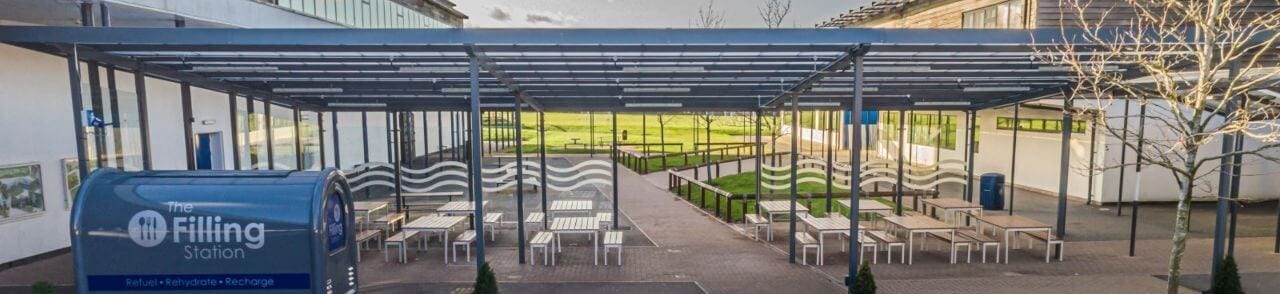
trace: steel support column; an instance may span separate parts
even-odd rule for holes
[[[756,213],[759,213],[759,207],[761,199],[763,175],[765,171],[763,167],[763,155],[762,132],[762,125],[761,121],[762,117],[762,110],[757,109],[755,112],[755,140],[756,144],[755,149],[756,153],[755,160],[755,171],[756,169],[754,189],[755,187],[755,204],[754,206]],[[746,213],[744,210],[744,216]]]
[[[1010,168],[1008,191],[1009,189],[1007,208],[1009,216],[1014,214],[1014,199],[1016,192],[1016,179],[1017,149],[1018,133],[1020,129],[1020,104],[1014,104],[1014,115],[1012,135],[1010,158],[1011,156]]]
[[[519,263],[523,264],[526,263],[525,230],[525,224],[524,220],[525,216],[524,209],[525,205],[524,198],[524,185],[523,144],[522,140],[516,140],[516,148],[515,152],[516,156],[516,201],[518,249],[519,253]],[[513,117],[515,125],[520,126],[522,115],[522,101],[516,97]],[[518,127],[513,130],[516,138],[519,138],[522,130]]]
[[[833,203],[832,197],[833,191],[833,184],[834,180],[833,175],[834,170],[833,165],[833,145],[832,140],[834,139],[831,135],[834,130],[834,112],[830,111],[827,111],[826,120],[826,128],[824,134],[824,139],[826,155],[826,206],[824,215],[828,214],[832,211]],[[851,169],[851,173],[853,173],[854,169]]]
[[[1242,132],[1238,130],[1235,135],[1238,139],[1235,141],[1234,152],[1238,152],[1233,157],[1231,184],[1230,202],[1230,217],[1229,221],[1227,255],[1233,257],[1236,241],[1236,233],[1238,217],[1238,210],[1241,206],[1238,201],[1240,186],[1242,160],[1243,154],[1239,152],[1243,151],[1243,145],[1246,138]],[[1241,108],[1247,109],[1247,99],[1242,104]]]
[[[146,85],[145,80],[146,80],[144,63],[138,62],[135,67],[134,75],[135,91],[137,96],[139,132],[140,137],[141,157],[143,166],[143,170],[152,170],[152,161],[149,128],[149,120]]]
[[[400,129],[401,123],[404,116],[404,112],[396,112],[393,121],[396,131],[389,132],[389,138],[395,145],[391,150],[394,160],[392,163],[394,166],[393,172],[395,173],[394,180],[394,195],[396,199],[396,212],[399,213],[403,211],[405,202],[402,194],[403,180],[403,174],[404,142],[403,133]],[[393,127],[390,124],[388,128]],[[484,235],[478,235],[482,238]]]
[[[611,155],[610,154],[612,170],[612,194],[613,198],[612,203],[612,217],[611,224],[614,230],[618,230],[619,208],[619,196],[618,175],[619,171],[618,162],[618,136],[617,115],[617,111],[611,111],[612,134]]]
[[[362,144],[363,160],[362,164],[369,163],[370,161],[369,143],[368,124],[368,120],[367,111],[361,111]]]
[[[115,166],[121,169],[125,168],[123,145],[123,137],[121,131],[121,119],[119,105],[119,98],[116,77],[116,70],[114,66],[106,65],[107,73],[106,75],[107,81],[108,96],[110,100],[108,112],[112,118],[111,126],[112,124],[112,133],[114,152],[113,156],[116,162]],[[104,27],[108,22],[108,16],[105,9],[107,4],[103,3],[103,17]]]
[[[421,123],[421,131],[424,149],[423,158],[424,159],[423,166],[425,168],[430,166],[430,137],[428,124],[428,120],[429,116],[427,111],[421,111],[422,118]],[[416,157],[415,159],[411,159],[411,162],[416,161]]]
[[[1094,197],[1094,184],[1096,176],[1095,170],[1096,166],[1095,162],[1096,160],[1096,154],[1097,124],[1099,119],[1095,113],[1091,120],[1092,122],[1090,126],[1090,142],[1088,170],[1089,176],[1087,183],[1088,190],[1086,200],[1086,205],[1091,205]]]
[[[69,87],[71,91],[72,112],[76,142],[77,162],[77,168],[80,179],[87,179],[89,174],[85,129],[85,124],[84,117],[80,67],[78,57],[78,50],[77,46],[73,45],[63,49],[66,54],[66,59],[69,78]]]
[[[323,117],[324,117],[323,112],[315,112],[317,124],[318,135],[319,158],[320,162],[319,167],[320,170],[324,169],[327,165],[325,142],[325,127]]]
[[[239,170],[242,168],[241,163],[241,155],[240,148],[241,144],[240,137],[240,131],[238,124],[239,119],[238,110],[238,99],[235,92],[228,92],[230,123],[232,148],[233,166],[233,170]]]
[[[301,110],[295,106],[293,109],[293,133],[294,141],[295,163],[295,170],[304,170],[303,165],[303,150],[301,138],[300,124],[301,124]]]
[[[1218,192],[1216,203],[1215,215],[1211,274],[1210,281],[1214,281],[1219,273],[1220,262],[1224,259],[1225,249],[1225,233],[1227,217],[1227,211],[1230,204],[1228,200],[1230,192],[1231,169],[1227,168],[1232,164],[1233,158],[1229,156],[1222,158],[1219,165]],[[1221,153],[1230,153],[1234,148],[1234,142],[1235,138],[1234,134],[1223,134]]]
[[[477,253],[476,258],[478,266],[486,263],[485,252],[484,227],[481,223],[485,216],[483,188],[481,184],[482,156],[482,137],[480,125],[481,121],[479,69],[478,61],[474,57],[469,59],[470,95],[469,99],[470,113],[470,155],[468,164],[472,180],[469,186],[475,205],[474,211],[473,226],[477,236],[476,241]]]
[[[437,137],[437,153],[438,163],[444,161],[444,155],[445,151],[444,144],[444,135],[443,112],[436,112],[437,120],[437,130],[438,128]]]
[[[788,220],[789,232],[788,230],[789,254],[789,262],[794,264],[796,257],[796,239],[795,235],[797,228],[796,220],[797,192],[798,184],[797,180],[798,174],[797,172],[798,168],[797,164],[800,152],[799,141],[800,132],[799,127],[799,119],[800,117],[798,96],[793,96],[791,100],[792,107],[791,112],[792,116],[791,127],[791,145],[792,149],[790,161],[790,183],[789,192],[790,200]]]
[[[264,99],[264,105],[263,109],[266,134],[267,153],[268,161],[268,170],[275,170],[274,145],[274,141],[272,115],[272,109],[273,107],[269,96]]]
[[[1123,197],[1125,190],[1125,177],[1127,169],[1125,165],[1127,162],[1127,148],[1121,148],[1120,153],[1120,164],[1119,175],[1117,183],[1118,187],[1116,206],[1115,208],[1117,216],[1122,216],[1122,211]],[[1122,147],[1125,145],[1127,141],[1129,130],[1129,118],[1131,102],[1127,99],[1124,99],[1124,112],[1122,120],[1122,129],[1120,141]]]
[[[192,125],[194,120],[191,102],[191,89],[188,83],[184,82],[180,84],[180,94],[182,117],[182,124],[184,136],[184,141],[186,165],[187,170],[196,170],[196,164],[194,146],[194,135]]]
[[[898,114],[898,124],[897,129],[898,135],[897,158],[895,190],[895,215],[902,216],[903,180],[904,170],[903,172],[905,149],[905,120],[907,119],[905,111],[899,109]]]
[[[103,94],[101,88],[101,76],[99,67],[97,62],[87,62],[88,68],[87,72],[88,76],[88,84],[90,103],[90,109],[92,109],[96,118],[104,120],[105,118],[103,100]],[[90,126],[93,130],[94,156],[98,167],[106,167],[106,153],[105,126],[94,125]]]
[[[1135,174],[1135,181],[1133,193],[1131,200],[1131,216],[1130,233],[1129,256],[1135,256],[1136,252],[1136,235],[1140,196],[1141,191],[1142,167],[1142,160],[1140,156],[1136,159]],[[1139,113],[1138,132],[1137,136],[1138,140],[1137,150],[1141,150],[1144,148],[1145,118],[1147,106],[1145,100],[1140,107]]]
[[[545,112],[539,111],[538,114],[538,125],[539,157],[539,176],[540,196],[541,200],[540,209],[544,216],[547,215],[547,192],[548,188],[547,175],[546,147],[545,138]],[[544,217],[542,227],[546,228],[548,227],[547,218]]]
[[[845,286],[853,287],[853,282],[858,273],[860,259],[862,254],[859,227],[860,217],[859,212],[860,208],[861,182],[859,169],[861,162],[861,154],[862,148],[861,144],[850,144],[850,165],[851,169],[850,176],[850,211],[848,216],[851,224],[848,239],[849,245],[848,275],[845,279]],[[857,138],[861,136],[861,122],[864,78],[863,55],[859,53],[853,61],[854,87],[850,118],[850,122],[854,127],[850,128],[850,138]]]
[[[339,128],[338,126],[339,124],[338,112],[334,111],[330,113],[332,117],[331,123],[334,160],[334,167],[338,169],[342,169],[341,160],[341,144]]]
[[[966,131],[965,136],[965,151],[964,158],[966,166],[966,179],[965,190],[963,194],[964,200],[967,201],[972,202],[974,168],[973,170],[974,133],[976,117],[976,110],[967,110],[965,113]]]
[[[1072,99],[1073,93],[1069,93],[1063,100],[1063,115],[1061,125],[1061,142],[1060,146],[1061,150],[1060,159],[1059,180],[1056,222],[1056,235],[1060,241],[1065,238],[1067,232],[1066,230],[1067,196],[1069,184],[1068,177],[1070,170],[1070,154],[1071,138],[1074,125]],[[1055,251],[1055,255],[1061,255],[1061,246]]]

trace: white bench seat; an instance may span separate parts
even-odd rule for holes
[[[971,254],[973,242],[957,233],[949,233],[931,232],[927,234],[932,237],[948,243],[950,247],[951,258],[950,262],[953,264],[957,263],[958,255],[958,251],[960,247],[964,247],[966,251],[966,262],[971,264]],[[928,239],[924,240],[926,246],[927,246]]]
[[[541,229],[545,229],[543,225],[545,218],[545,214],[541,212],[534,212],[527,215],[523,221],[524,221],[526,228],[528,228],[531,226],[535,226]]]
[[[745,214],[745,220],[747,224],[752,226],[754,231],[753,238],[758,241],[759,239],[759,234],[761,229],[765,230],[767,235],[766,240],[771,241],[773,240],[773,236],[769,221],[765,218],[757,214]]]
[[[476,238],[476,234],[474,230],[467,230],[462,233],[458,235],[455,239],[451,241],[453,254],[452,252],[454,262],[457,262],[456,254],[457,248],[460,246],[465,247],[467,260],[469,263],[471,260],[470,249]]]
[[[869,230],[864,232],[865,236],[879,243],[880,246],[885,248],[887,252],[887,262],[892,265],[892,249],[897,246],[900,250],[900,262],[905,262],[906,252],[906,243],[897,237],[880,230]]]
[[[799,245],[802,249],[802,264],[807,264],[808,249],[815,249],[816,257],[815,265],[822,265],[823,261],[823,254],[822,249],[817,240],[808,234],[803,232],[798,232],[794,235],[798,246]]]
[[[972,229],[961,229],[956,232],[958,236],[961,236],[977,244],[982,252],[982,262],[986,264],[987,248],[990,247],[995,247],[995,262],[999,263],[1000,242],[992,237],[978,232]]]
[[[394,246],[398,247],[398,258],[400,263],[407,263],[407,248],[406,250],[408,240],[413,237],[419,232],[415,231],[402,231],[387,238],[383,243],[384,261],[389,261],[389,251],[387,247]],[[425,241],[420,241],[419,244],[421,246],[425,244]]]
[[[502,213],[486,213],[483,222],[484,228],[491,233],[491,240],[496,241],[496,237],[497,229],[500,226],[503,215]]]
[[[605,265],[608,265],[608,255],[611,248],[617,249],[616,255],[618,265],[622,265],[622,257],[623,231],[606,231],[602,240],[602,246],[604,250],[604,259]]]
[[[541,248],[544,256],[544,265],[554,265],[555,261],[555,252],[549,249],[554,241],[554,234],[546,231],[538,231],[529,242],[530,252],[536,253],[536,248]],[[548,264],[548,257],[550,261]]]
[[[607,230],[612,227],[613,219],[613,214],[609,212],[601,212],[596,214],[596,219],[600,226]]]
[[[1046,263],[1050,262],[1052,246],[1058,246],[1060,251],[1065,251],[1064,250],[1064,244],[1062,240],[1056,238],[1050,233],[1042,231],[1037,231],[1033,232],[1021,232],[1018,234],[1029,237],[1028,243],[1028,247],[1032,247],[1033,241],[1038,241],[1043,242],[1047,245],[1045,248],[1045,261]],[[1061,262],[1064,254],[1060,252],[1057,259]],[[1008,260],[1009,256],[1006,256],[1006,260]]]

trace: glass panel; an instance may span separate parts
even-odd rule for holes
[[[236,107],[234,110],[236,113],[236,120],[231,123],[235,124],[237,132],[231,135],[240,144],[233,146],[240,155],[238,164],[244,169],[251,166],[248,157],[248,147],[251,146],[248,141],[248,128],[250,119],[247,112],[247,100],[240,97],[236,97]]]
[[[320,167],[319,123],[316,113],[312,112],[302,112],[300,130],[302,137],[303,149],[303,169],[308,170],[318,170]]]
[[[295,169],[298,165],[296,156],[294,127],[293,116],[293,110],[280,106],[271,106],[272,140],[274,159],[274,169],[283,170]]]

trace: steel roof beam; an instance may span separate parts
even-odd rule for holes
[[[522,90],[516,82],[506,75],[506,73],[490,64],[486,55],[475,46],[468,46],[466,49],[467,54],[483,69],[508,89],[517,97],[536,111],[542,112],[543,108],[542,104]]]
[[[854,56],[865,54],[868,48],[865,44],[852,46],[847,51],[834,61],[811,73],[803,79],[789,87],[781,93],[764,103],[761,107],[776,107],[780,105],[785,101],[804,93],[810,89],[813,85],[829,75],[831,75],[838,71],[848,68],[852,63]]]

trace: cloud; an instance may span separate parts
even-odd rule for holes
[[[500,7],[494,7],[489,15],[489,16],[495,20],[502,21],[507,21],[511,20],[511,16]]]
[[[564,21],[555,18],[551,16],[530,13],[526,17],[526,21],[530,23],[537,24],[542,23],[558,25],[564,25]]]

